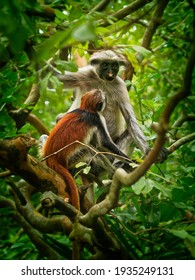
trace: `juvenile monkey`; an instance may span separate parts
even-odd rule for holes
[[[80,107],[64,115],[64,117],[58,122],[49,135],[43,148],[43,156],[45,157],[49,156],[46,160],[47,165],[61,175],[65,182],[67,188],[63,193],[59,193],[65,197],[67,192],[69,194],[70,202],[79,210],[79,192],[69,169],[74,168],[77,163],[81,161],[87,161],[91,159],[94,154],[86,145],[91,145],[100,149],[101,147],[113,153],[123,157],[129,161],[128,157],[115,145],[110,136],[107,129],[104,117],[102,115],[106,102],[104,94],[100,90],[96,89],[86,93],[82,97]],[[105,164],[101,160],[101,158],[97,158],[95,165],[100,165],[100,167],[105,168]],[[77,140],[85,144],[85,146],[78,143],[73,143]],[[62,150],[57,153],[61,148]]]
[[[126,86],[123,80],[118,75],[119,67],[125,63],[124,59],[111,50],[100,51],[93,54],[90,59],[90,65],[82,68],[77,72],[68,72],[63,75],[57,74],[58,79],[64,83],[65,88],[77,88],[75,99],[69,110],[70,112],[80,106],[81,99],[84,93],[93,89],[101,89],[105,94],[107,101],[106,107],[103,113],[110,136],[119,148],[122,151],[126,154],[130,151],[130,147],[134,144],[145,154],[150,150],[144,135],[139,126],[132,108]],[[158,162],[163,162],[167,157],[168,153],[165,147],[163,148],[158,158]]]

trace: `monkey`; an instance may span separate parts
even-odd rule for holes
[[[118,76],[119,68],[125,65],[125,59],[111,50],[95,52],[91,57],[89,61],[89,65],[79,69],[77,72],[67,72],[63,75],[58,73],[53,72],[64,85],[65,88],[76,88],[75,98],[72,105],[68,111],[72,111],[80,106],[81,99],[84,93],[93,89],[100,89],[105,93],[107,101],[106,107],[103,113],[104,118],[105,118],[108,131],[112,140],[125,154],[129,153],[129,155],[132,153],[134,145],[138,147],[143,153],[145,155],[149,152],[150,148],[142,131],[140,128],[132,107],[127,89],[124,81]],[[162,148],[161,152],[158,158],[158,162],[161,163],[167,158],[168,152],[166,148]],[[62,116],[61,114],[57,118],[57,122]]]
[[[72,176],[69,170],[75,167],[76,164],[81,161],[86,161],[94,155],[88,146],[94,146],[100,148],[104,148],[112,153],[122,157],[130,162],[128,156],[122,152],[112,140],[107,129],[105,120],[102,114],[106,106],[106,98],[103,92],[98,89],[94,89],[84,94],[81,99],[80,107],[72,111],[65,114],[52,130],[43,147],[43,157],[46,157],[46,161],[47,165],[61,175],[65,182],[67,187],[66,191],[69,195],[70,201],[75,208],[79,209],[79,192]],[[100,164],[101,167],[105,168],[104,164],[99,158],[95,164]],[[60,192],[65,198],[67,195],[64,189],[64,193]],[[81,142],[86,145],[81,145],[75,140]]]

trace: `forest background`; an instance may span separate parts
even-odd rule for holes
[[[195,25],[194,21],[195,5],[192,0],[145,0],[125,1],[87,0],[73,1],[55,0],[36,0],[32,1],[0,0],[0,225],[0,259],[148,259],[195,259],[195,251],[195,114],[194,110],[195,98],[195,75],[194,71],[195,57]],[[60,71],[76,71],[90,56],[92,52],[101,49],[112,49],[125,56],[129,62],[126,70],[121,74],[125,80],[136,116],[153,151],[145,160],[139,150],[135,149],[132,157],[140,162],[137,173],[127,175],[119,171],[115,173],[108,196],[99,203],[98,199],[104,190],[96,181],[95,195],[98,207],[94,207],[84,215],[76,213],[75,209],[55,195],[56,185],[61,184],[61,179],[45,166],[38,154],[38,140],[41,135],[50,131],[55,124],[56,117],[59,113],[67,111],[72,102],[73,91],[65,91],[62,84],[48,69],[48,64],[52,64]],[[170,153],[167,160],[162,164],[158,165],[153,164],[162,145],[167,147]],[[77,179],[78,186],[82,183]]]

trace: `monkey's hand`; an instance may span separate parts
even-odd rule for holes
[[[155,163],[162,163],[168,158],[169,152],[164,146],[161,150]],[[146,153],[146,156],[148,154],[151,149],[149,148]]]
[[[162,163],[168,158],[169,152],[164,146],[161,150],[159,155],[157,159],[157,163]]]
[[[132,164],[126,163],[119,161],[115,163],[114,164],[114,165],[116,168],[120,168],[124,169],[127,173],[130,173],[136,168],[137,164],[138,163],[133,162]]]

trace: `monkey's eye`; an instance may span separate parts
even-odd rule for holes
[[[108,67],[107,63],[102,63],[101,68],[105,70],[106,68],[107,70],[107,65]]]
[[[115,70],[119,68],[119,67],[118,63],[114,63],[112,66],[114,70],[115,68]]]
[[[96,110],[98,111],[102,111],[101,110],[103,106],[103,102],[98,102],[96,106]]]

